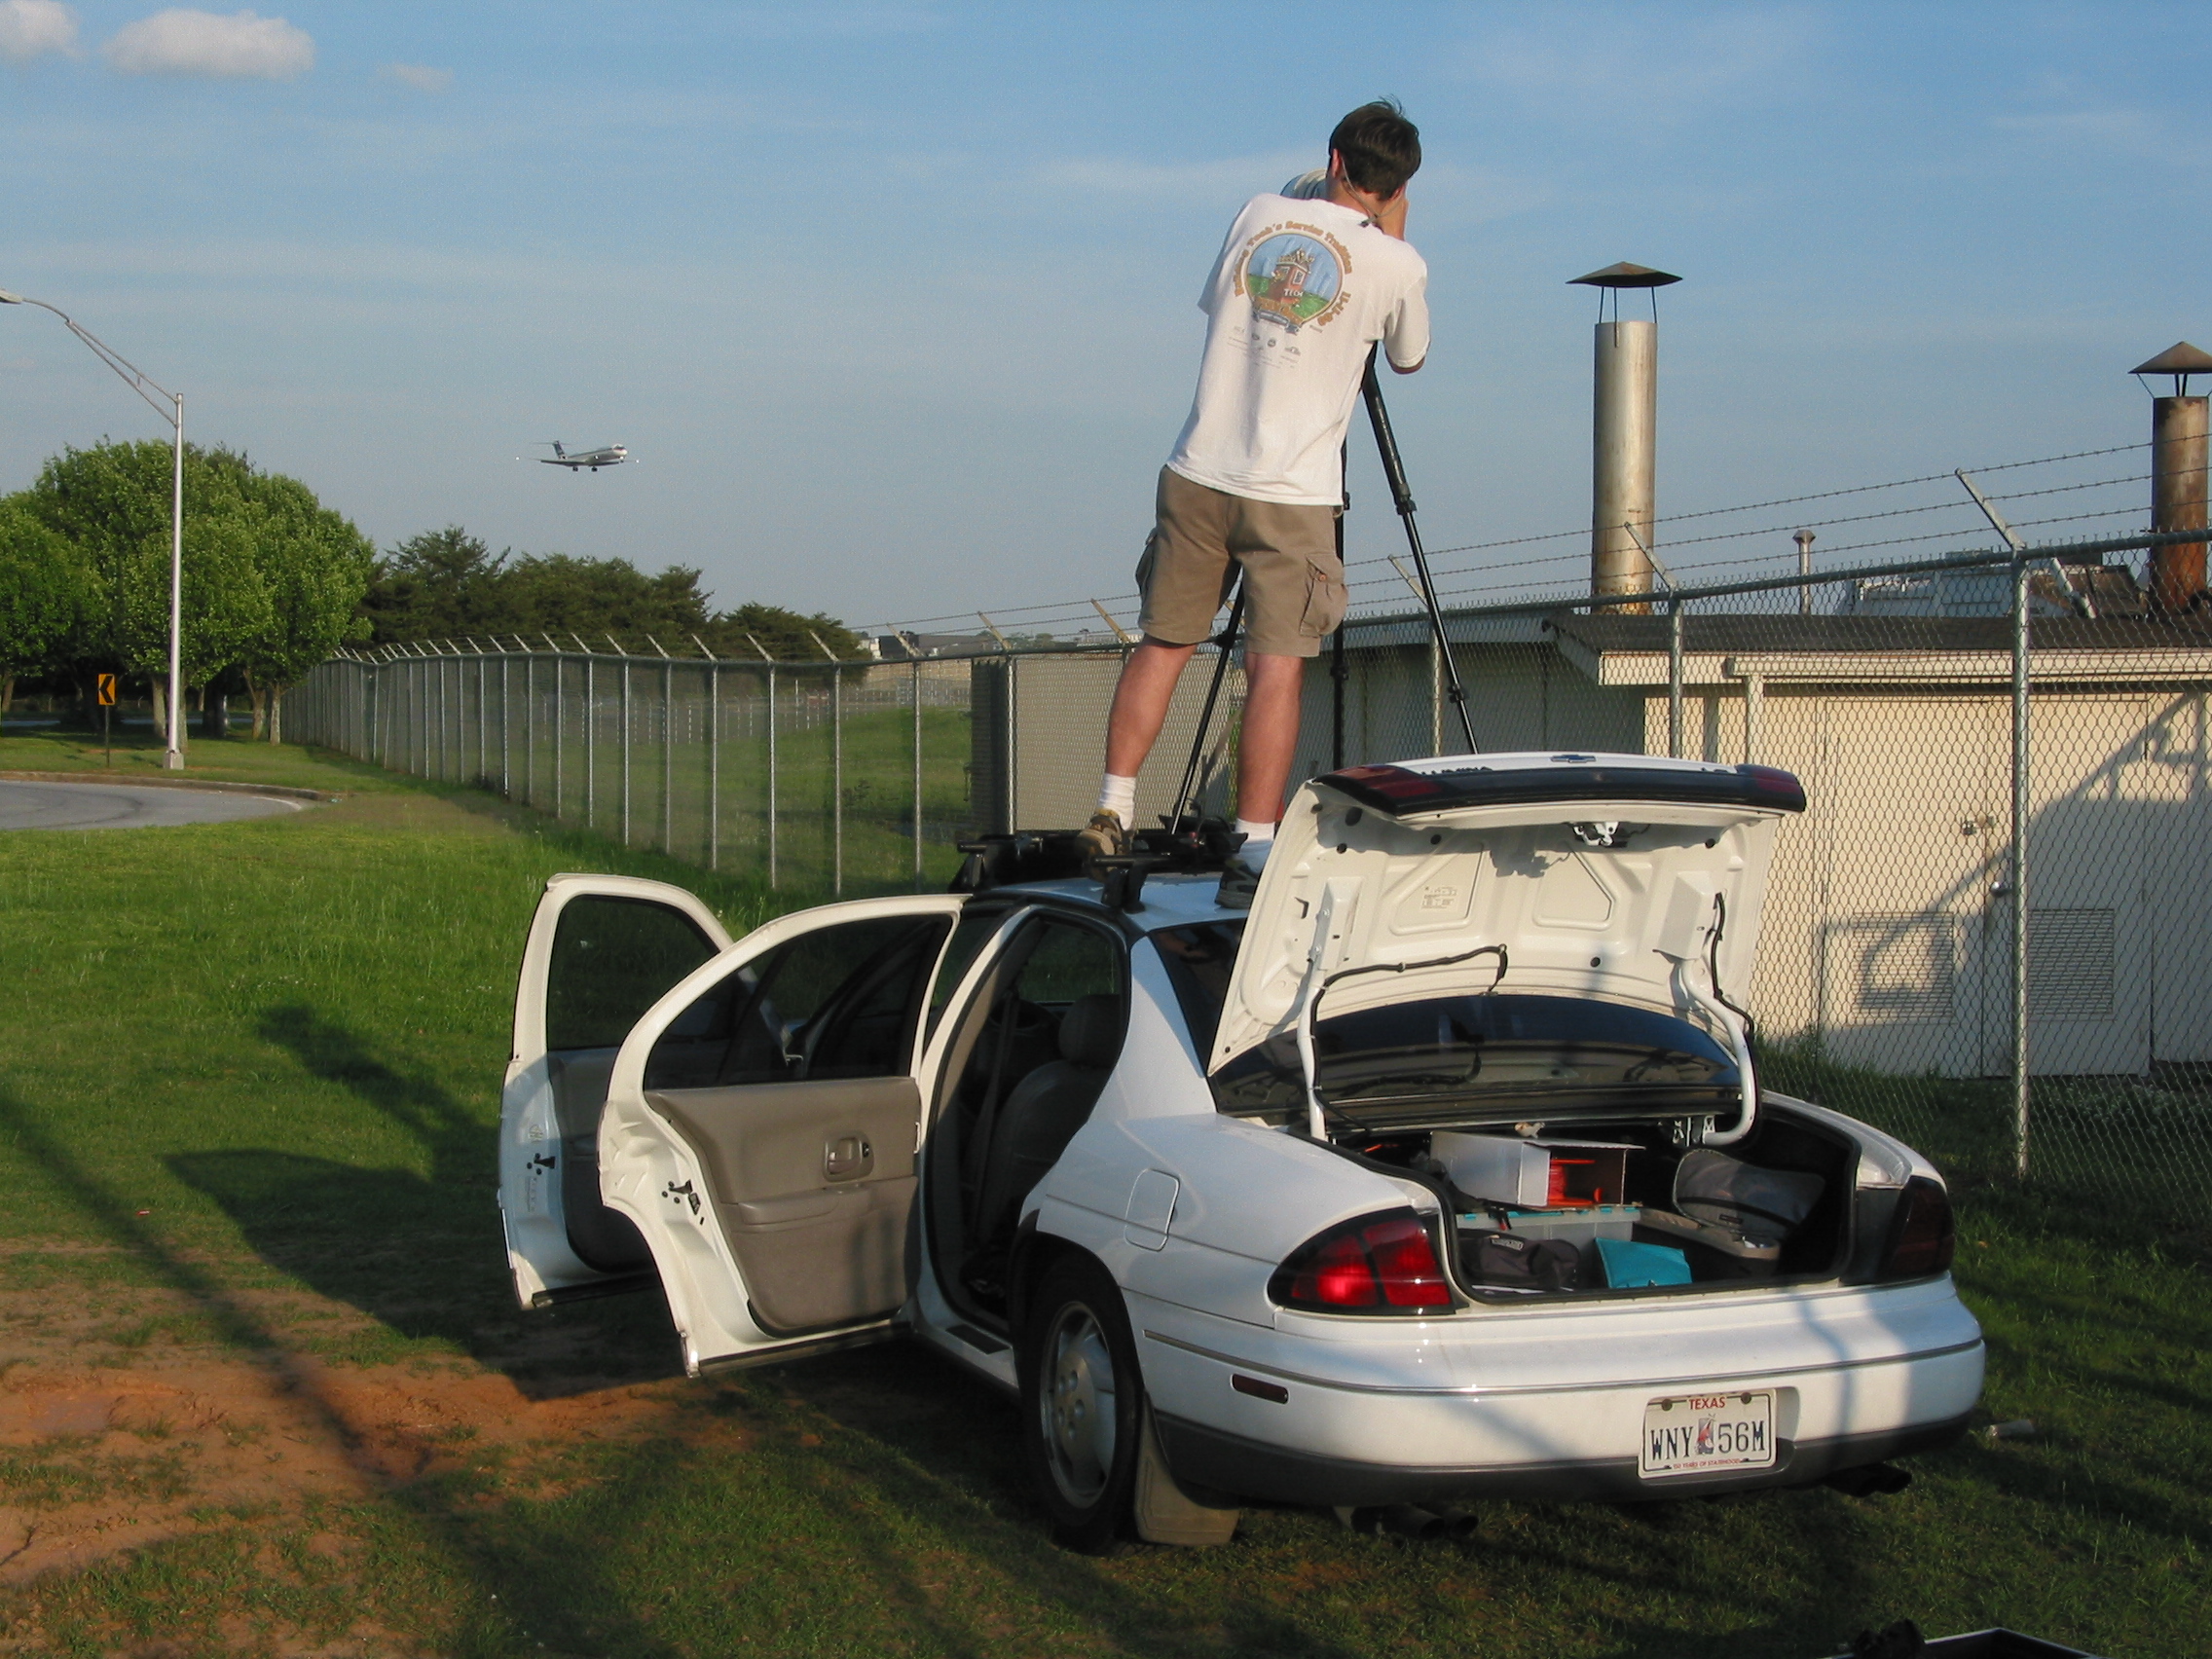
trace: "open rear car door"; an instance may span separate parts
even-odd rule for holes
[[[732,945],[725,929],[693,895],[666,884],[628,877],[562,874],[548,880],[529,934],[520,974],[510,1056],[503,1089],[499,1160],[500,1202],[515,1295],[525,1309],[650,1283],[654,1261],[636,1226],[602,1203],[598,1155],[600,1119],[616,1055],[633,1025],[677,982]]]
[[[879,1339],[892,1333],[917,1270],[912,1213],[924,1101],[918,1066],[933,980],[960,969],[943,961],[966,898],[948,895],[865,901],[811,909],[771,922],[673,987],[634,1026],[614,1062],[599,1131],[600,1184],[607,1205],[635,1224],[651,1252],[691,1373]]]

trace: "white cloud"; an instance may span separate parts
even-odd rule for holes
[[[314,48],[311,35],[280,18],[261,18],[249,9],[227,17],[190,8],[171,8],[128,25],[103,45],[102,52],[112,69],[125,74],[192,76],[211,78],[289,80],[313,67]]]
[[[59,0],[0,0],[0,58],[20,63],[49,53],[74,54],[78,28],[75,13]]]
[[[381,72],[387,78],[424,93],[440,93],[450,90],[454,77],[453,70],[410,63],[392,62],[384,65]]]

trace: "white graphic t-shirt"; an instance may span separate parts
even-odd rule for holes
[[[1429,345],[1425,262],[1410,245],[1373,226],[1357,210],[1324,201],[1265,194],[1248,203],[1234,222],[1200,304],[1210,319],[1193,410],[1166,464],[1194,482],[1245,498],[1298,504],[1336,505],[1342,500],[1341,449],[1370,346],[1380,340],[1392,364],[1409,369],[1422,361]]]

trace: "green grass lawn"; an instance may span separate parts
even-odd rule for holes
[[[1228,1549],[1076,1558],[1048,1542],[1019,1472],[1012,1404],[913,1347],[884,1347],[701,1383],[684,1381],[658,1299],[636,1295],[524,1316],[511,1307],[493,1198],[497,1099],[521,935],[545,875],[582,867],[659,876],[698,890],[740,932],[794,897],[608,844],[465,790],[430,788],[344,760],[244,743],[196,746],[196,772],[316,788],[344,798],[297,816],[182,830],[0,835],[0,1559],[105,1505],[146,1530],[22,1577],[0,1560],[0,1651],[73,1653],[1088,1654],[1813,1659],[1900,1616],[1941,1634],[2004,1623],[2124,1659],[2203,1652],[2212,1525],[2212,1290],[2200,1245],[1991,1186],[1964,1192],[1960,1281],[1991,1338],[1990,1418],[2036,1419],[2038,1436],[1918,1458],[1909,1493],[1863,1502],[1825,1491],[1641,1506],[1490,1504],[1466,1545],[1360,1538],[1307,1511],[1253,1510]],[[66,1381],[82,1396],[185,1401],[137,1418],[4,1415]],[[65,770],[88,762],[72,738],[0,739],[0,768]]]

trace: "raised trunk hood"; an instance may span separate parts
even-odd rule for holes
[[[1274,1034],[1293,1030],[1309,988],[1348,968],[1386,964],[1397,970],[1346,977],[1329,987],[1319,1016],[1489,987],[1498,967],[1493,955],[1447,966],[1420,966],[1502,944],[1508,964],[1500,990],[1606,999],[1674,1014],[1711,1029],[1680,980],[1687,960],[1702,991],[1713,925],[1725,915],[1717,957],[1719,988],[1739,1004],[1748,996],[1764,884],[1779,820],[1805,805],[1797,780],[1778,770],[1630,756],[1505,754],[1445,757],[1349,769],[1306,783],[1294,797],[1261,876],[1208,1062],[1209,1074]],[[1327,917],[1317,965],[1311,956],[1323,912]]]

